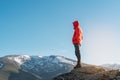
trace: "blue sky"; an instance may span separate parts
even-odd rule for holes
[[[59,55],[74,59],[76,60],[76,58],[74,54],[74,48],[72,43],[71,40],[73,33],[73,29],[72,22],[75,20],[79,20],[81,27],[83,30],[84,40],[81,48],[82,60],[84,63],[95,64],[115,63],[119,63],[120,61],[119,56],[120,58],[120,48],[119,50],[120,44],[120,12],[120,1],[118,0],[1,0],[0,3],[0,56],[10,55],[14,54],[18,54],[39,55],[43,56],[54,55]]]

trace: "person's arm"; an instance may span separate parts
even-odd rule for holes
[[[75,40],[76,33],[75,30],[72,38],[72,42],[76,41]]]
[[[80,40],[83,40],[83,32],[81,28],[80,29]]]

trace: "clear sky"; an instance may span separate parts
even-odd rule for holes
[[[81,49],[82,58],[82,62],[90,64],[96,64],[96,65],[108,63],[119,63],[120,65],[120,0],[0,0],[0,56],[10,55],[15,54],[20,54],[37,55],[44,56],[55,55],[59,55],[74,59],[76,60],[76,58],[74,54],[74,47],[71,40],[72,39],[73,31],[73,27],[72,22],[75,20],[79,20],[81,28],[83,29],[84,40],[83,41]]]

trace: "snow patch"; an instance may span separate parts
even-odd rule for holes
[[[70,64],[74,65],[76,64],[72,61],[68,60],[63,57],[57,56],[57,58],[59,61],[60,62]]]
[[[3,63],[0,63],[0,68],[4,67],[3,66]]]
[[[30,56],[26,55],[19,55],[15,56],[8,56],[8,59],[11,60],[15,61],[16,62],[21,65],[22,64],[26,61],[30,59]]]

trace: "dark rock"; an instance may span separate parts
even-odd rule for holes
[[[69,73],[65,73],[54,78],[53,80],[120,80],[120,71],[118,70],[114,70],[106,71],[104,68],[96,66],[84,66],[84,67],[76,69],[74,69],[70,72]]]

